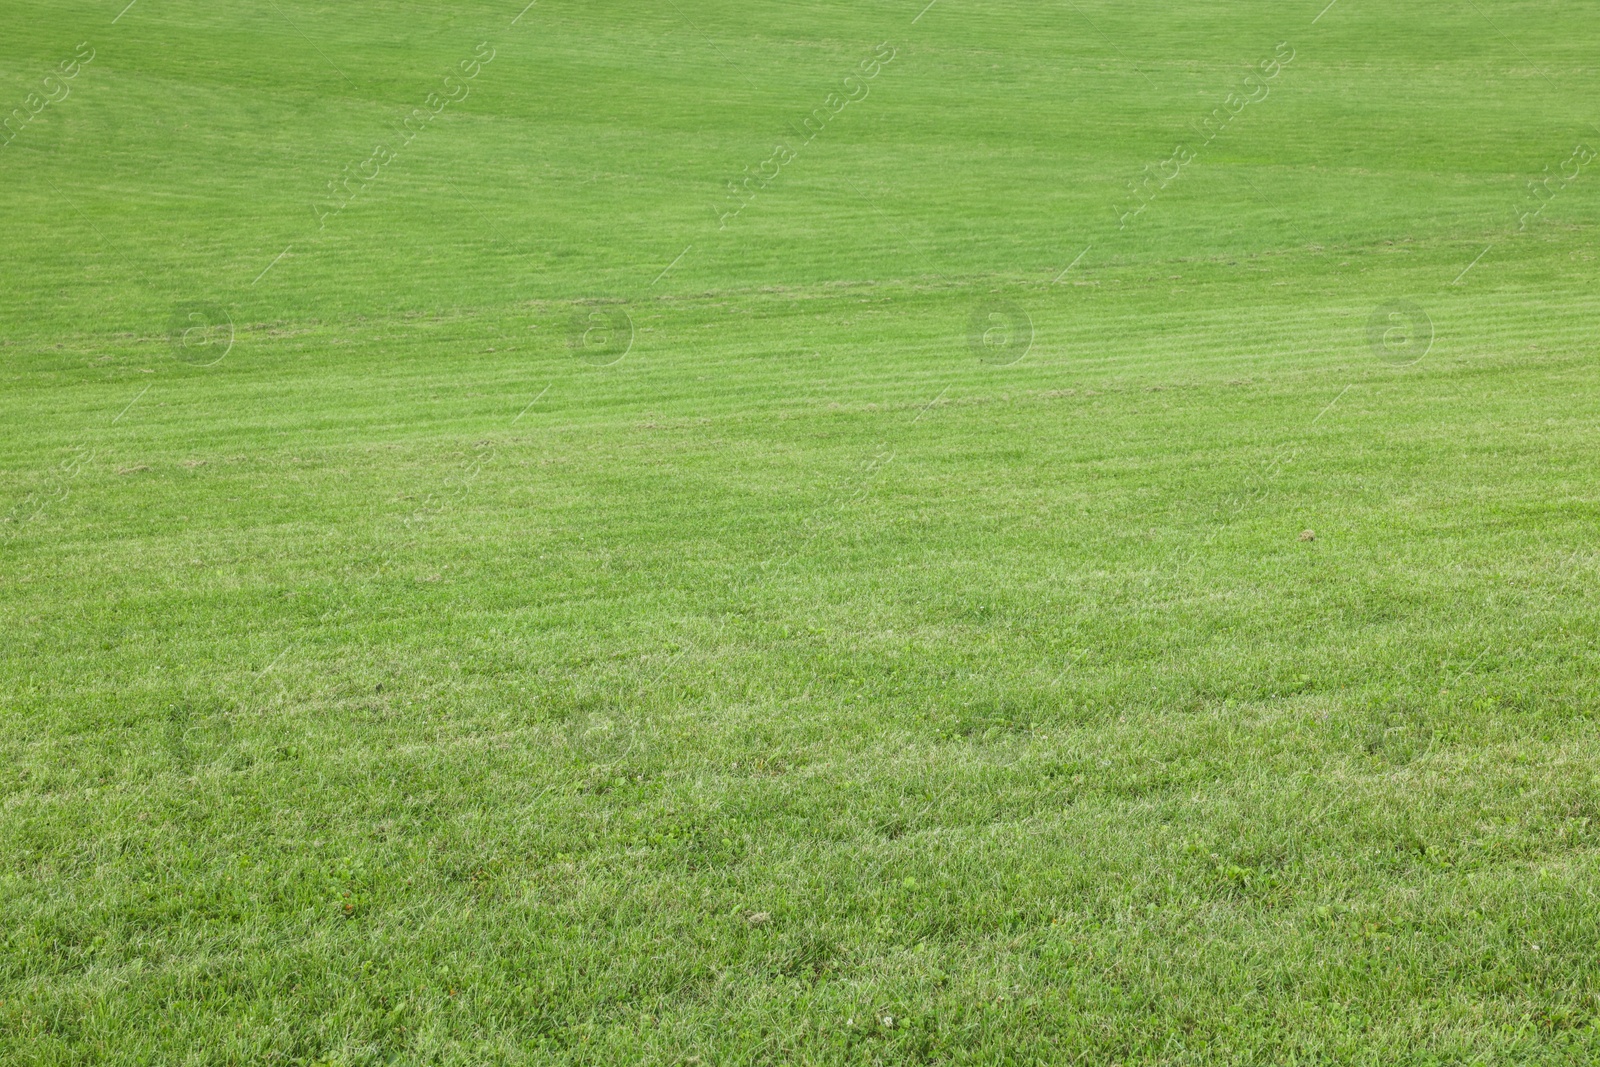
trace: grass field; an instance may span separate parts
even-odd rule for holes
[[[0,1063],[351,1064],[1594,1064],[1600,1057],[1599,267],[1600,29],[1591,4],[1535,0],[1266,2],[675,0],[401,3],[0,2],[0,294]]]

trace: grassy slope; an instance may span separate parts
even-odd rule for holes
[[[1592,1062],[1600,1050],[1597,909],[1594,310],[1597,174],[1587,173],[1514,237],[1525,181],[1599,139],[1592,19],[1575,4],[1337,3],[1230,5],[939,1],[885,4],[539,3],[514,29],[501,6],[142,1],[113,25],[118,4],[1,5],[0,83],[9,109],[82,39],[98,50],[72,90],[0,153],[7,253],[0,265],[0,617],[0,1058],[10,1062],[452,1062],[1085,1061],[1092,1062]],[[309,202],[485,39],[497,58],[359,202],[317,233]],[[710,204],[883,40],[899,49],[878,79],[732,225],[719,232]],[[1140,218],[1118,230],[1124,189],[1286,39],[1296,60]],[[1438,336],[1425,361],[1394,368],[1366,346],[1371,309],[1399,297],[1425,306]],[[634,349],[609,368],[577,361],[563,343],[571,314],[597,300],[632,311]],[[1027,310],[1036,336],[1026,360],[995,367],[967,350],[968,317],[997,299]],[[176,307],[227,306],[235,345],[216,367],[178,363],[165,335]]]

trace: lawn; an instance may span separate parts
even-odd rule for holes
[[[1585,5],[1553,1],[923,0],[408,2],[0,2],[0,740],[0,1064],[1590,1064],[1600,1061],[1600,381],[1594,369],[1600,294],[1600,26]]]

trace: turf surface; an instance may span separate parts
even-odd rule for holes
[[[1600,1055],[1596,413],[1597,25],[1582,3],[1532,2],[846,2],[362,3],[0,3],[0,228],[0,1061],[8,1063],[1593,1063]]]

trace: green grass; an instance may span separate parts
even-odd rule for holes
[[[1600,165],[1586,165],[1519,231],[1528,185],[1600,143],[1593,12],[1553,1],[1119,2],[576,2],[399,4],[0,3],[0,116],[24,102],[86,40],[95,56],[0,152],[0,1063],[585,1063],[1588,1064],[1600,1059],[1600,645],[1595,342]],[[495,58],[322,230],[313,211],[329,182],[360,163],[484,41]],[[894,59],[724,228],[725,184],[757,167],[885,41]],[[1192,132],[1283,41],[1295,57],[1209,146]],[[1432,327],[1386,354],[1368,341],[1374,310],[1399,300],[1421,307]],[[972,348],[968,325],[1003,306],[1026,316],[1032,347]],[[1124,227],[1130,185],[1183,142],[1196,157]],[[614,347],[571,348],[572,321],[626,320]]]

